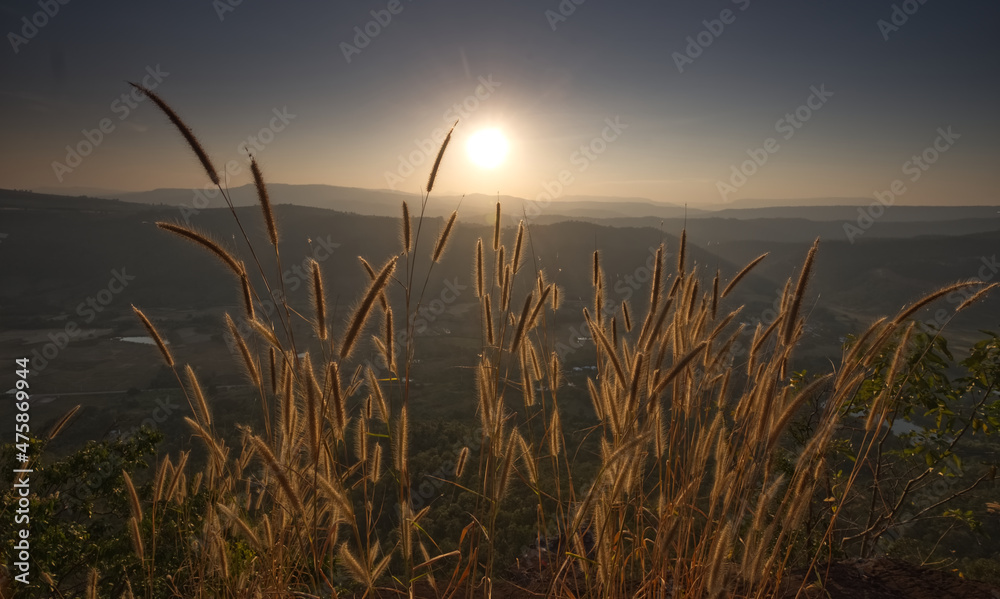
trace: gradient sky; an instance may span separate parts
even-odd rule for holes
[[[167,73],[155,90],[185,118],[221,169],[227,160],[242,160],[239,143],[273,124],[283,130],[262,134],[269,142],[256,152],[270,181],[419,191],[437,148],[421,143],[451,126],[456,102],[473,108],[461,119],[436,187],[443,193],[498,193],[535,199],[539,194],[624,196],[698,205],[747,198],[871,197],[900,179],[906,190],[895,201],[906,204],[996,204],[1000,174],[998,98],[1000,66],[1000,4],[983,0],[858,0],[613,2],[609,0],[403,0],[345,1],[185,0],[162,2],[55,0],[0,1],[0,27],[6,38],[0,53],[0,111],[4,123],[0,159],[0,188],[133,190],[203,186],[207,179],[179,136],[148,101],[127,110],[117,100],[150,69]],[[491,172],[471,164],[464,149],[466,136],[487,125],[503,129],[512,146],[506,163]],[[52,165],[67,162],[67,145],[78,147],[103,119],[113,127],[71,172]],[[767,159],[745,182],[732,178],[733,170],[751,157],[749,151]],[[366,26],[377,34],[347,60],[344,50]],[[833,93],[817,109],[804,109],[814,88]],[[810,117],[793,130],[778,120],[798,110]],[[724,13],[730,21],[718,35],[703,31]],[[925,152],[937,161],[923,169],[906,162]],[[389,6],[397,11],[385,26],[369,23]],[[677,56],[690,48],[701,54],[678,68]],[[245,168],[230,184],[248,182]],[[48,2],[55,16],[37,16]],[[689,46],[700,34],[707,47]],[[295,117],[275,121],[275,110]],[[626,126],[613,132],[607,118]],[[45,24],[34,31],[24,18]],[[719,181],[734,186],[723,194]]]

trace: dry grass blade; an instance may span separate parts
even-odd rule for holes
[[[758,264],[768,255],[768,253],[764,253],[749,263],[740,271],[737,274],[724,289],[721,295],[722,298],[727,297],[739,282],[743,278]]]
[[[132,309],[138,317],[149,334],[153,338],[167,365],[172,368],[174,365],[174,360],[171,354],[167,348],[165,342],[153,325],[143,312],[132,304]]]
[[[177,235],[183,238],[193,242],[207,249],[213,253],[229,267],[237,277],[243,276],[245,271],[241,263],[220,245],[206,236],[196,231],[180,225],[162,221],[156,223],[157,227]]]
[[[269,239],[272,245],[277,247],[278,243],[278,236],[275,219],[269,196],[260,167],[254,156],[251,156],[251,170],[259,201],[263,212]]]
[[[796,329],[798,316],[805,293],[819,243],[819,238],[817,238],[811,247],[804,262],[792,299],[787,316],[784,320],[784,328],[782,337],[785,344],[789,344]]]
[[[372,282],[364,298],[355,311],[341,347],[340,360],[344,360],[349,356],[362,329],[371,312],[372,306],[375,300],[379,296],[386,285],[396,265],[396,258],[391,258]]]
[[[189,146],[198,158],[212,183],[218,186],[221,181],[215,168],[201,144],[192,131],[180,118],[172,108],[155,93],[143,86],[133,82],[128,82],[131,86],[152,100],[184,137]]]
[[[457,126],[457,121],[448,132],[441,146],[437,155],[431,171],[429,177],[426,190],[428,194],[432,191],[442,159],[448,145],[449,145],[455,126]]]
[[[441,233],[435,247],[432,257],[432,261],[436,263],[438,262],[442,254],[452,230],[457,217],[457,210],[453,211]]]

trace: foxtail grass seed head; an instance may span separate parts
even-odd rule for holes
[[[677,272],[680,277],[685,273],[686,247],[686,228],[683,229],[679,243],[678,255]]]
[[[138,496],[130,476],[126,470],[122,470],[122,474],[128,494],[131,512],[133,517],[140,521],[142,520],[143,516],[140,502],[139,501]]]
[[[519,224],[515,243],[515,247],[511,265],[512,265],[512,271],[515,275],[519,268],[524,232],[524,224],[522,220]]]
[[[46,435],[46,440],[50,441],[55,438],[70,421],[81,408],[81,404],[77,404],[63,415],[49,431]]]
[[[819,238],[817,238],[807,254],[788,312],[788,316],[784,320],[784,328],[782,336],[785,344],[790,343],[797,326],[798,316],[805,293],[819,243]]]
[[[552,352],[549,364],[550,370],[549,374],[550,380],[550,386],[553,391],[557,390],[560,386],[561,380],[561,369],[559,356],[558,352]]]
[[[552,291],[554,285],[548,285],[542,289],[537,303],[536,303],[528,320],[526,332],[531,330],[535,325],[538,318],[544,308],[548,296]]]
[[[656,252],[653,276],[653,280],[651,286],[650,307],[649,312],[654,313],[658,304],[661,292],[662,282],[663,259],[664,247],[662,243],[658,247]]]
[[[226,316],[226,322],[229,329],[230,333],[236,341],[236,343],[241,355],[244,367],[248,375],[255,386],[262,389],[262,381],[259,368],[243,337],[239,332],[237,325],[227,313]]]
[[[553,410],[548,431],[547,439],[550,455],[555,456],[559,455],[561,448],[561,441],[562,435],[561,424],[558,410]]]
[[[505,311],[509,309],[512,287],[512,279],[510,265],[508,264],[504,266],[503,277],[503,283],[501,287],[501,310]]]
[[[497,251],[497,263],[495,268],[497,277],[497,286],[502,288],[504,283],[503,276],[505,264],[504,261],[504,251],[505,249],[503,245],[500,245]]]
[[[312,297],[316,319],[316,329],[317,337],[321,340],[327,340],[326,308],[324,291],[319,263],[315,259],[310,259],[312,282]]]
[[[348,357],[354,348],[355,343],[371,312],[375,300],[381,293],[385,287],[396,265],[396,259],[394,258],[388,261],[372,282],[367,293],[355,311],[341,346],[340,357],[342,361]]]
[[[483,245],[482,238],[479,238],[477,242],[477,249],[475,271],[477,285],[476,289],[477,297],[482,298],[484,294],[484,268]]]
[[[255,313],[253,299],[253,291],[250,284],[249,279],[245,271],[240,278],[241,283],[242,295],[244,303],[244,310],[248,320],[253,320],[255,317]]]
[[[203,426],[211,426],[211,414],[199,383],[198,382],[194,370],[190,365],[185,365],[185,372],[188,382],[196,401],[194,405],[198,410],[198,416]]]
[[[404,249],[404,253],[409,253],[411,246],[411,227],[410,214],[407,202],[403,201],[402,204],[402,232]]]
[[[962,282],[953,284],[938,290],[922,298],[898,314],[891,323],[891,326],[897,327],[920,309],[938,299],[960,289],[972,286],[980,285],[981,283],[977,281],[971,282]]]
[[[532,304],[532,294],[529,293],[526,298],[520,317],[518,321],[518,325],[512,341],[510,350],[512,354],[516,354],[525,333],[525,326],[529,317]]]
[[[717,310],[719,295],[719,283],[720,273],[717,269],[717,272],[713,280],[713,285],[711,307],[711,312],[712,320],[715,320],[717,317]]]
[[[729,283],[722,292],[721,297],[724,298],[729,295],[739,282],[743,278],[758,264],[769,254],[764,253],[746,265]]]
[[[958,308],[956,308],[956,312],[960,312],[969,306],[975,303],[988,293],[1000,286],[1000,283],[993,283],[981,289],[960,304]]]
[[[269,196],[260,167],[255,157],[251,156],[251,170],[258,197],[263,213],[268,234],[268,238],[273,246],[277,247],[279,239],[274,214]]]
[[[390,372],[396,372],[396,366],[395,355],[394,336],[393,313],[391,308],[385,311],[384,318],[384,344],[386,365]]]
[[[408,411],[405,406],[401,409],[399,418],[396,438],[394,440],[394,464],[397,471],[404,472],[407,470],[408,462],[408,440],[409,434]]]
[[[174,365],[174,360],[171,354],[167,348],[166,343],[144,313],[132,304],[132,309],[148,332],[149,336],[153,338],[167,365],[172,368]]]
[[[221,182],[218,173],[201,144],[192,131],[168,104],[152,91],[141,85],[129,81],[131,86],[152,100],[184,137],[189,146],[201,163],[212,183],[218,186]]]
[[[592,284],[595,288],[599,286],[600,278],[600,261],[599,250],[595,250],[593,254],[593,279]]]
[[[469,446],[464,446],[461,450],[459,454],[456,462],[455,471],[455,478],[457,479],[461,477],[464,471],[467,461],[469,454]]]
[[[376,280],[377,275],[373,268],[370,265],[363,257],[359,256],[359,260],[371,280]],[[380,305],[384,311],[389,309],[388,299],[386,293],[383,291],[379,296]]]
[[[140,560],[144,560],[144,547],[138,521],[133,515],[129,520],[129,524],[134,551]]]
[[[500,238],[501,216],[501,205],[499,201],[496,204],[494,229],[493,246],[494,251],[498,251],[500,248]]]
[[[342,390],[341,381],[339,374],[339,367],[335,361],[331,361],[328,366],[328,384],[330,388],[333,401],[331,407],[333,411],[335,430],[339,438],[347,426],[347,414],[346,399]]]
[[[484,326],[486,330],[486,334],[487,344],[492,346],[494,343],[494,331],[492,314],[491,299],[491,295],[486,295],[484,298]]]
[[[223,261],[232,271],[238,277],[245,275],[245,270],[240,262],[217,243],[206,236],[188,228],[175,224],[161,221],[156,223],[157,227],[175,234],[191,241],[209,250]]]
[[[457,210],[453,211],[444,228],[436,244],[433,255],[432,260],[435,263],[439,261],[452,230],[457,216]]]
[[[277,372],[275,351],[273,347],[269,347],[269,370],[271,390],[272,394],[276,394],[277,392],[278,379]]]
[[[429,177],[426,190],[428,194],[432,191],[442,159],[448,145],[449,145],[454,129],[457,125],[457,121],[448,132],[438,152]]]

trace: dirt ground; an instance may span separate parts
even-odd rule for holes
[[[820,568],[820,581],[811,582],[797,595],[797,599],[1000,599],[1000,588],[980,582],[964,579],[953,573],[918,567],[904,562],[882,558],[860,560],[848,560]],[[547,585],[537,580],[523,580],[519,582],[497,581],[494,585],[492,595],[494,599],[532,599],[546,596]],[[795,599],[803,577],[793,575],[785,581],[774,599]],[[419,599],[440,599],[439,595],[428,587],[422,587],[414,596]],[[464,589],[452,595],[457,599],[466,597]],[[485,597],[483,588],[472,593],[474,597]],[[556,595],[551,597],[572,597],[574,594]],[[389,592],[385,597],[396,596]]]
[[[823,583],[815,582],[806,587],[806,591],[798,596],[802,599],[1000,599],[1000,588],[983,583],[964,579],[953,573],[919,567],[900,561],[882,558],[862,559],[833,563],[828,570],[821,566],[819,573]],[[781,595],[782,599],[793,599],[802,577],[793,578],[788,581],[787,591]]]

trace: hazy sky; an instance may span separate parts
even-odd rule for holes
[[[437,184],[440,192],[625,196],[695,204],[748,198],[873,196],[897,183],[897,203],[998,203],[1000,119],[997,114],[1000,66],[1000,3],[983,0],[740,0],[629,2],[605,0],[394,0],[354,1],[177,0],[167,1],[0,0],[0,25],[6,40],[0,51],[0,102],[4,141],[0,148],[0,187],[42,189],[55,187],[124,190],[204,186],[206,178],[176,132],[148,101],[130,105],[126,80],[143,80],[182,114],[219,166],[246,156],[239,148],[249,137],[270,181],[418,191],[425,181],[439,138],[457,117],[461,119]],[[486,127],[500,128],[510,143],[503,165],[489,171],[468,160],[467,136]],[[230,184],[247,182],[245,168]]]

